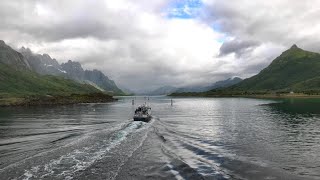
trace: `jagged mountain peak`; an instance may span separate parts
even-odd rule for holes
[[[31,70],[31,68],[28,62],[23,56],[23,55],[13,49],[9,46],[2,40],[0,40],[0,63],[2,63],[10,66],[15,69],[22,70]]]
[[[106,91],[109,91],[115,93],[123,93],[112,80],[109,79],[105,74],[100,71],[96,69],[92,70],[84,70],[79,62],[68,60],[68,62],[60,64],[62,65],[63,70],[67,72],[67,76],[72,79],[74,79],[78,81],[87,82],[91,82],[97,85]]]
[[[42,56],[49,59],[53,59],[49,56],[51,55],[45,54],[42,55]]]
[[[0,40],[0,45],[6,45],[6,43],[2,40]]]
[[[23,46],[19,49],[19,52],[30,53],[28,54],[32,54],[34,53],[30,50],[32,49],[26,48]]]
[[[108,92],[112,92],[117,94],[121,94],[123,93],[112,80],[109,79],[105,74],[100,71],[96,69],[92,71],[88,70],[85,71],[80,63],[75,61],[69,60],[65,63],[60,64],[56,59],[51,58],[49,54],[39,54],[33,53],[30,49],[25,47],[21,47],[18,51],[13,50],[10,46],[6,45],[4,41],[0,40],[0,63],[6,64],[16,69],[21,70],[31,70],[40,74],[45,74],[64,77],[70,79],[86,84],[93,84],[97,85],[102,89]]]
[[[293,44],[290,49],[295,49],[300,48],[295,44]]]
[[[304,51],[304,50],[300,48],[295,44],[293,45],[288,49],[282,53],[282,55],[286,55],[296,53],[294,52]]]
[[[271,64],[284,63],[284,62],[293,61],[296,59],[300,59],[301,58],[311,56],[315,56],[313,55],[317,54],[312,52],[306,51],[300,48],[295,44],[290,47],[290,48],[285,51],[281,53],[281,55],[274,60]]]
[[[75,61],[69,60],[65,63],[62,63],[62,66],[68,66],[76,68],[82,69],[82,66],[79,62]]]

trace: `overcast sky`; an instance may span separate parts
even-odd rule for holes
[[[28,47],[36,53],[48,53],[60,62],[64,62],[70,59],[81,62],[85,69],[99,69],[122,86],[135,90],[147,88],[151,89],[166,85],[181,86],[196,84],[209,84],[213,82],[235,76],[248,77],[257,73],[294,43],[305,49],[318,52],[320,48],[320,0],[294,1],[290,0],[167,0],[47,0],[0,0],[0,38],[15,48],[23,46]]]

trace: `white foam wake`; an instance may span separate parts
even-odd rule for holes
[[[47,163],[43,165],[39,165],[31,168],[31,169],[25,171],[25,173],[18,179],[23,179],[27,180],[32,179],[41,179],[49,177],[63,179],[73,179],[72,175],[73,176],[76,172],[84,170],[91,165],[96,161],[104,157],[107,152],[114,148],[127,138],[127,136],[134,131],[139,130],[137,131],[144,129],[144,122],[133,122],[128,124],[125,128],[113,134],[110,139],[106,139],[98,141],[93,145],[89,147],[83,147],[85,148],[75,150],[65,155],[62,155],[60,158],[51,160]]]

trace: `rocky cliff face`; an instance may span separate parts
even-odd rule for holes
[[[75,62],[70,60],[66,63],[62,63],[61,66],[63,70],[67,72],[66,77],[71,78],[69,79],[74,79],[74,80],[82,82],[84,79],[85,81],[84,70],[79,62]]]
[[[79,62],[75,62],[70,60],[66,63],[61,64],[62,69],[67,72],[66,76],[71,79],[77,80],[77,81],[86,83],[93,84],[108,92],[118,93],[123,93],[116,85],[114,81],[111,80],[100,71],[96,70],[90,71],[92,70],[84,70]]]
[[[28,62],[23,56],[23,55],[16,51],[11,48],[10,46],[6,45],[4,41],[0,40],[0,62],[4,64],[8,65],[17,70],[31,70],[31,68]]]
[[[24,105],[19,103],[28,101],[28,96],[34,96],[35,100],[41,97],[49,95],[52,96],[68,96],[72,94],[78,94],[97,93],[100,91],[95,88],[91,86],[84,84],[78,83],[69,79],[59,78],[52,76],[43,76],[39,74],[32,70],[32,68],[25,57],[20,53],[14,50],[3,42],[1,42],[0,49],[0,98],[1,100],[0,105]],[[13,100],[9,99],[14,96]]]
[[[96,70],[91,71],[83,69],[81,63],[77,62],[69,60],[69,61],[65,63],[59,64],[56,59],[51,58],[48,54],[36,54],[32,52],[29,48],[22,47],[19,51],[21,56],[27,62],[30,69],[40,74],[46,75],[45,74],[58,76],[62,76],[66,78],[74,80],[78,82],[92,85],[99,89],[103,91],[116,93],[117,94],[122,94],[123,92],[117,86],[114,81],[111,80],[105,75],[100,71]]]
[[[66,71],[63,71],[61,66],[60,65],[56,60],[57,59],[53,59],[47,54],[42,54],[44,55],[39,54],[35,54],[28,48],[26,48],[22,47],[19,51],[24,57],[28,62],[30,65],[32,70],[40,74],[58,75],[62,75],[66,74]]]
[[[86,80],[90,81],[94,83],[103,89],[107,91],[117,92],[118,93],[122,93],[122,90],[118,88],[114,81],[111,80],[100,71],[96,70],[91,71],[87,70],[85,72],[85,80]]]
[[[3,69],[5,69],[7,64],[11,70],[22,71],[25,73],[47,75],[62,76],[69,79],[77,81],[83,84],[89,84],[93,86],[102,91],[111,92],[115,94],[120,94],[124,93],[116,86],[116,84],[100,71],[96,70],[91,71],[87,70],[84,70],[79,62],[69,61],[60,65],[57,60],[52,58],[47,54],[36,54],[32,52],[29,48],[22,47],[19,52],[14,50],[10,46],[6,45],[4,41],[0,40],[0,64]],[[3,79],[9,80],[7,79],[9,78],[0,72],[0,80]],[[16,80],[11,82],[14,86]],[[18,74],[14,74],[14,76],[19,76]],[[9,88],[2,86],[7,90]],[[26,80],[32,76],[25,78]],[[25,86],[30,86],[30,83]]]

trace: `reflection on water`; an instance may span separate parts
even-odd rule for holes
[[[5,179],[150,179],[309,179],[316,179],[320,177],[320,107],[320,100],[304,99],[298,99],[281,101],[237,98],[176,98],[171,107],[171,99],[167,97],[152,97],[148,100],[143,97],[135,97],[136,105],[132,106],[131,102],[134,97],[120,97],[119,102],[107,104],[88,104],[54,107],[0,108],[0,175]],[[136,106],[145,102],[149,103],[152,108],[154,118],[150,123],[132,122],[132,115]]]
[[[320,99],[286,99],[281,102],[267,105],[271,109],[267,110],[272,113],[272,120],[276,123],[277,131],[282,133],[275,137],[276,145],[283,151],[283,155],[276,160],[287,163],[283,168],[289,171],[295,172],[301,175],[311,174],[319,178],[320,163],[319,154],[320,130],[319,132],[320,122]]]
[[[301,98],[303,99],[285,99],[280,103],[276,103],[268,104],[268,106],[272,108],[272,110],[276,111],[280,111],[283,113],[293,115],[313,115],[320,114],[320,107],[319,109],[320,102],[320,98],[318,99],[314,98],[316,99],[307,98],[305,99]]]

